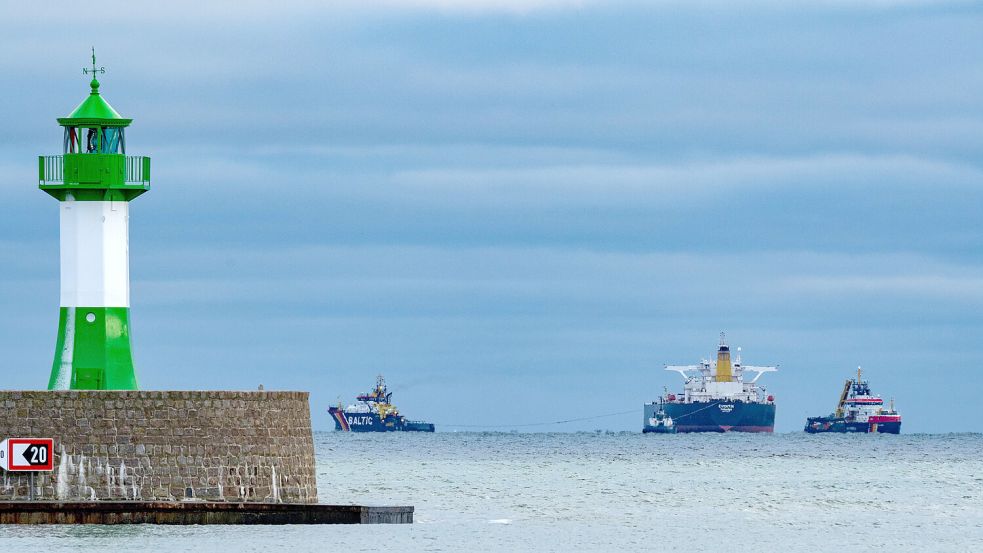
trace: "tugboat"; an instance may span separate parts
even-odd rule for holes
[[[888,408],[884,410],[883,401],[879,396],[872,395],[867,381],[862,379],[862,371],[858,366],[856,379],[846,379],[838,404],[834,412],[828,416],[808,417],[804,431],[808,433],[879,433],[900,434],[901,416],[894,407],[893,398]]]
[[[676,434],[677,430],[672,418],[666,414],[661,404],[658,410],[643,426],[643,433]]]
[[[435,424],[419,421],[414,421],[406,419],[391,402],[392,393],[387,390],[383,376],[379,374],[374,390],[368,393],[357,396],[358,403],[343,408],[341,404],[336,407],[329,407],[329,413],[334,419],[336,431],[368,432],[412,431],[419,432],[435,432]]]
[[[673,420],[676,431],[680,433],[695,432],[773,432],[776,408],[773,396],[767,394],[765,388],[757,386],[757,381],[763,373],[778,371],[777,366],[752,366],[742,365],[739,347],[736,360],[732,363],[730,349],[722,332],[715,362],[705,359],[698,365],[680,366],[667,366],[666,370],[679,373],[685,380],[683,395],[678,396],[667,392],[656,402],[644,404],[643,432],[654,432],[656,427],[649,422],[654,418],[658,422],[658,410]],[[757,373],[753,380],[745,381],[744,375],[747,371]]]

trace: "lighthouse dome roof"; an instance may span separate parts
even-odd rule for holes
[[[58,119],[58,123],[63,126],[97,125],[102,126],[114,126],[125,127],[131,123],[132,119],[123,118],[99,93],[99,82],[94,77],[90,83],[91,91],[88,97],[84,100],[66,117]]]

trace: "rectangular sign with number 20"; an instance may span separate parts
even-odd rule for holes
[[[9,471],[53,471],[53,438],[10,438],[0,442],[0,468]]]

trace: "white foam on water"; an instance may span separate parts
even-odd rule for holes
[[[281,501],[278,482],[276,470],[275,466],[271,466],[271,491],[273,502],[280,503]]]
[[[489,524],[511,524],[513,520],[509,519],[505,518],[506,519],[493,519],[488,521]]]
[[[61,448],[60,460],[57,472],[57,476],[55,484],[55,490],[56,498],[60,500],[64,500],[68,498],[69,491],[68,476],[73,470],[72,465],[71,456],[66,454],[63,444]]]
[[[77,466],[77,475],[76,488],[78,492],[77,495],[81,498],[86,488],[88,488],[87,482],[86,465],[85,466],[86,459],[84,454],[80,454]]]
[[[120,465],[119,474],[119,487],[121,496],[125,499],[129,498],[128,497],[126,483],[126,479],[127,477],[125,461],[121,461]]]
[[[107,495],[107,499],[113,497],[113,492],[114,488],[113,481],[113,470],[109,463],[107,458],[107,462],[105,467],[106,483]]]
[[[246,497],[247,486],[246,485],[246,478],[248,478],[248,465],[245,465],[244,472],[240,474],[239,478],[240,482],[240,488],[239,486],[240,494],[240,499],[245,499]]]

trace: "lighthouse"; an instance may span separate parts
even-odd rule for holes
[[[121,116],[101,95],[97,74],[105,74],[105,68],[97,67],[94,49],[91,68],[83,69],[83,74],[92,76],[89,95],[66,117],[56,119],[63,130],[63,154],[39,157],[39,188],[58,200],[60,225],[60,312],[55,352],[48,388],[52,390],[134,390],[138,388],[131,351],[128,231],[130,201],[150,189],[150,157],[127,156],[125,131],[132,121]]]

